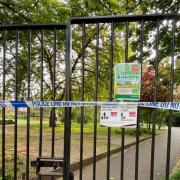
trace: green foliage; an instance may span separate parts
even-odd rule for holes
[[[176,67],[174,71],[174,81],[178,87],[179,84],[180,86],[180,57],[177,57],[176,62]]]
[[[141,108],[140,111],[140,117],[141,123],[151,124],[149,123],[151,123],[152,109],[148,108]]]
[[[178,169],[174,172],[173,173],[170,177],[170,180],[179,180],[180,178],[180,169]]]
[[[71,16],[77,16],[75,17],[84,16],[90,16],[97,15],[101,16],[113,14],[116,14],[120,12],[124,12],[123,15],[125,12],[125,8],[124,6],[120,6],[119,2],[115,0],[103,0],[105,1],[97,0],[92,0],[90,1],[86,0],[80,1],[82,0],[70,0],[68,4],[70,6],[71,10]],[[125,1],[122,1],[122,4],[125,4]]]
[[[133,13],[142,13],[151,12],[155,6],[158,12],[162,7],[165,12],[177,10],[177,1],[162,1],[157,4],[155,1],[129,1],[123,0],[119,1],[115,0],[96,1],[78,0],[63,1],[53,0],[38,1],[30,0],[27,1],[23,0],[19,1],[5,0],[0,2],[1,13],[0,18],[1,24],[8,23],[53,23],[66,22],[70,17],[74,16],[115,15]],[[108,99],[109,93],[107,86],[109,87],[110,85],[109,67],[111,54],[109,53],[111,40],[110,35],[110,24],[100,24],[100,42],[101,44],[99,50],[99,100]],[[95,50],[96,28],[94,25],[87,25],[86,32],[87,36],[85,44],[85,75],[86,77],[85,82],[86,100],[94,98],[94,84],[95,80],[94,76],[95,72]],[[28,32],[20,32],[18,62],[18,97],[23,100],[27,95],[27,70],[28,36]],[[82,45],[81,26],[75,26],[73,32],[73,48],[75,55],[72,61],[72,66],[73,80],[72,85],[73,95],[73,99],[80,99],[81,76],[79,74],[80,67],[82,59],[81,49]],[[53,47],[53,32],[44,32],[44,44],[45,48],[44,65],[46,78],[43,79],[44,83],[44,99],[48,100],[52,99],[52,91],[53,61],[54,53],[51,47]],[[35,85],[40,85],[40,61],[40,33],[32,31],[32,40],[33,50],[31,54],[31,72],[32,76],[31,82],[33,88]],[[113,61],[116,63],[124,62],[125,32],[125,23],[115,24],[114,53]],[[129,61],[139,61],[139,57],[140,43],[139,44],[140,26],[138,23],[129,23]],[[160,29],[160,59],[163,59],[171,54],[170,39],[171,39],[170,26],[164,25]],[[155,49],[155,44],[153,38],[149,38],[149,34],[155,30],[157,24],[151,23],[146,23],[144,30],[145,34],[144,39],[144,46],[146,46],[147,50],[144,54],[144,59],[149,57],[152,52],[148,48]],[[8,46],[12,46],[9,51],[12,56],[8,61],[7,72],[14,75],[14,68],[15,42],[15,32],[7,32]],[[64,70],[59,68],[56,79],[56,99],[61,101],[64,97]],[[64,67],[65,52],[64,33],[58,31],[58,45],[57,49],[62,52],[61,58],[57,58],[57,67]],[[12,96],[14,92],[14,79],[12,78],[7,81],[7,93]],[[37,100],[39,97],[39,90],[32,88],[33,95]]]
[[[166,110],[164,110],[158,109],[156,113],[157,113],[157,124],[159,129],[164,125],[166,125],[166,120],[169,112]]]
[[[180,111],[174,111],[173,114],[173,125],[176,126],[180,126]]]
[[[84,114],[81,114],[81,110],[80,108],[73,108],[72,111],[72,118],[73,122],[80,123],[81,123],[82,120],[84,124],[88,123],[93,122],[94,116],[94,108],[88,108],[90,109],[84,108],[84,110],[82,112]]]
[[[48,23],[52,22],[56,23],[61,22],[66,22],[68,17],[70,14],[70,9],[63,3],[59,1],[55,0],[45,0],[41,1],[35,0],[22,0],[18,1],[10,0],[5,0],[0,2],[0,8],[2,9],[1,14],[1,23],[3,24],[10,23],[14,23],[18,24],[23,23]]]
[[[156,1],[152,0],[137,1],[115,0],[93,1],[83,0],[71,0],[67,1],[51,0],[37,1],[39,0],[22,0],[18,1],[8,0],[0,1],[1,14],[0,15],[0,24],[6,24],[11,23],[15,24],[32,23],[54,23],[67,22],[70,17],[79,16],[112,15],[135,14],[161,12],[166,13],[178,11],[178,0],[161,0]],[[111,54],[110,52],[111,38],[110,23],[100,24],[99,25],[99,57],[98,80],[98,100],[109,100],[110,82],[110,69]],[[169,59],[171,55],[171,50],[172,28],[171,22],[164,23],[160,21],[159,48],[159,73],[158,96],[158,101],[169,99],[170,66]],[[86,25],[85,54],[85,68],[84,72],[85,78],[84,90],[85,94],[84,100],[90,100],[94,99],[95,86],[96,56],[96,25]],[[73,48],[72,71],[72,100],[80,100],[81,96],[82,76],[81,72],[82,68],[82,27],[79,25],[73,27]],[[54,32],[44,31],[44,76],[43,80],[44,90],[44,99],[51,100],[52,96],[54,56],[53,45]],[[19,99],[25,99],[27,96],[27,70],[28,48],[28,32],[20,32],[19,33],[18,73],[18,81],[17,86]],[[31,62],[31,86],[32,96],[36,99],[40,99],[40,81],[41,37],[41,32],[32,31],[31,38],[32,43]],[[65,93],[65,73],[64,68],[66,55],[65,32],[57,32],[57,36],[56,85],[55,83],[56,100],[63,100]],[[15,73],[15,31],[7,31],[7,48],[8,56],[6,62],[6,72],[9,78],[6,83],[6,91],[8,95],[14,96]],[[144,38],[143,44],[144,48],[143,57],[143,61],[149,61],[152,69],[154,68],[155,57],[151,57],[156,47],[156,37],[154,34],[157,24],[153,22],[146,22],[144,25]],[[125,58],[125,23],[114,23],[114,44],[113,63],[119,63],[124,62]],[[129,61],[140,61],[140,28],[141,24],[138,22],[129,22],[129,37],[128,57]],[[146,101],[153,100],[153,79],[141,89],[148,91]],[[176,86],[179,84],[180,75],[179,68],[178,46],[175,51],[177,58],[174,81]],[[148,110],[141,113],[143,122],[151,122],[151,112]],[[80,121],[80,111],[76,112],[73,112],[74,121]],[[63,122],[64,112],[58,110],[59,116]],[[92,113],[86,115],[87,121],[92,119]],[[176,33],[176,38],[180,37]],[[175,28],[177,32],[179,27]],[[0,40],[2,43],[2,35]]]
[[[85,114],[84,117],[85,118],[82,118],[84,124],[91,122],[92,122],[93,118],[93,116],[89,114]],[[81,116],[79,116],[75,119],[77,119],[77,123],[81,123]]]
[[[147,124],[147,127],[149,130],[150,131],[152,120],[152,116],[153,110],[150,108],[141,108],[140,111],[140,119],[142,124],[145,124],[143,123]],[[163,110],[159,109],[156,112],[156,122],[158,126],[159,129],[161,129],[161,127],[167,124],[168,111],[167,110]]]
[[[144,137],[150,135],[151,133],[147,128],[141,127],[140,127],[139,131],[139,135]],[[127,129],[126,130],[126,134],[130,136],[136,136],[137,130],[134,128],[131,129],[131,128]],[[115,134],[121,134],[121,129],[116,128],[115,130]]]
[[[179,6],[178,0],[172,1],[174,0],[156,0],[158,1],[150,0],[142,0],[144,1],[139,1],[141,2],[140,5],[141,9],[140,7],[142,13],[150,12],[163,13],[178,12]]]

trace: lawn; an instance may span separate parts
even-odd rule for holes
[[[18,138],[17,143],[18,141],[18,163],[17,161],[18,167],[18,177],[20,178],[25,171],[26,153],[26,143],[27,119],[18,119],[18,135],[17,133]],[[6,172],[8,172],[7,177],[8,180],[13,179],[13,174],[14,140],[14,125],[6,125]],[[39,120],[32,119],[30,122],[30,161],[34,160],[38,157],[39,149]],[[71,140],[71,163],[79,161],[80,134],[80,124],[76,123],[72,123]],[[93,153],[93,143],[94,123],[88,123],[84,125],[84,158],[91,157]],[[42,156],[50,156],[51,152],[52,129],[49,125],[48,119],[43,122],[43,129],[42,152]],[[57,122],[57,126],[55,129],[55,155],[59,157],[63,155],[64,130],[64,126],[62,122]],[[101,127],[98,122],[97,127],[97,154],[107,151],[107,127]],[[119,147],[121,143],[121,128],[112,128],[111,133],[111,140],[112,138],[111,149]],[[136,140],[134,136],[136,134],[135,129],[126,129],[126,142],[130,143]],[[141,131],[141,138],[149,136],[149,131],[142,127]],[[35,174],[35,169],[30,167],[30,173],[31,175]],[[0,127],[0,146],[2,142],[1,133],[2,129]],[[162,130],[157,133],[163,132],[165,130]],[[0,154],[1,157],[1,151]]]
[[[85,134],[93,134],[94,132],[94,123],[90,122],[91,123],[84,124],[84,126],[83,130]],[[72,123],[71,128],[71,133],[74,134],[79,134],[80,132],[80,126],[82,126],[78,123]],[[108,131],[108,128],[106,127],[102,127],[98,122],[97,125],[97,131],[99,134],[106,135]],[[146,128],[146,125],[141,125],[140,134],[140,135],[145,137],[150,135],[150,131]],[[30,123],[30,128],[32,128],[35,130],[39,131],[39,121],[37,120],[31,120]],[[63,123],[59,121],[57,122],[56,123],[56,132],[62,133],[63,131],[64,133],[64,123]],[[46,132],[48,133],[52,131],[52,129],[53,128],[49,127],[49,123],[48,120],[44,120],[46,121],[43,121],[43,126],[44,132]],[[27,124],[27,120],[25,119],[19,119],[18,122],[18,126],[24,128],[26,128]],[[130,129],[126,129],[126,135],[135,136],[136,134],[136,130],[133,128],[128,128]],[[112,135],[117,134],[121,134],[121,128],[111,128],[111,133]],[[160,133],[164,131],[164,130],[168,128],[165,126],[160,129],[162,130],[156,130],[157,133]]]

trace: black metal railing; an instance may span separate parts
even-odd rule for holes
[[[50,95],[52,101],[64,99],[68,101],[73,100],[73,94],[77,94],[78,100],[84,101],[89,100],[95,100],[93,101],[104,100],[113,101],[113,68],[115,63],[117,63],[116,40],[118,32],[123,32],[123,40],[119,41],[124,49],[122,54],[123,62],[127,63],[133,61],[130,57],[130,50],[131,36],[136,29],[139,33],[137,36],[139,48],[135,58],[136,61],[140,62],[142,68],[146,56],[144,51],[146,35],[148,30],[145,26],[149,23],[153,26],[155,34],[154,44],[152,44],[155,54],[153,65],[155,73],[153,94],[153,101],[157,101],[158,89],[158,64],[160,60],[159,48],[160,44],[160,25],[162,21],[168,20],[168,23],[172,23],[171,29],[167,29],[171,32],[171,55],[171,60],[170,83],[170,101],[173,101],[174,74],[175,46],[175,41],[176,23],[180,18],[179,14],[160,15],[147,15],[112,16],[96,17],[79,17],[71,18],[67,24],[58,24],[40,25],[36,24],[18,25],[0,25],[1,36],[0,41],[2,49],[1,62],[2,96],[1,101],[12,99],[19,100],[32,100],[34,95],[31,89],[34,84],[31,83],[36,75],[38,84],[36,88],[39,94],[38,99],[43,101]],[[69,106],[64,109],[64,149],[63,157],[59,157],[59,152],[55,153],[55,140],[56,130],[55,126],[56,108],[51,109],[52,116],[51,147],[51,151],[49,157],[43,157],[43,130],[44,108],[40,108],[39,127],[38,156],[35,160],[31,162],[32,166],[36,167],[36,173],[39,177],[46,176],[63,176],[64,180],[74,179],[70,169],[71,165],[71,134],[72,112]],[[80,128],[79,179],[83,180],[83,172],[84,150],[84,131],[85,107],[81,107],[80,112]],[[14,109],[14,127],[13,131],[14,135],[13,157],[13,179],[18,179],[17,171],[18,151],[18,108]],[[30,137],[31,139],[30,128],[30,117],[31,109],[27,108],[26,136],[25,179],[30,179]],[[92,179],[96,180],[97,146],[97,136],[98,114],[99,110],[96,105],[93,110],[93,123],[94,127],[93,138],[93,160],[92,162],[93,166]],[[6,161],[6,108],[2,108],[2,155],[2,180],[6,179],[7,170]],[[152,133],[150,170],[150,180],[154,180],[154,165],[156,132],[157,110],[153,110]],[[134,180],[139,180],[139,151],[140,129],[140,108],[138,108],[138,117],[136,131],[136,138]],[[166,180],[169,180],[171,140],[171,130],[173,113],[170,109],[169,114],[167,144],[166,171]],[[119,161],[121,165],[119,171],[119,179],[124,180],[124,159],[126,128],[121,128],[121,158]],[[106,179],[109,180],[111,175],[111,128],[107,128],[107,158]],[[109,56],[106,63],[108,64],[107,74],[102,76],[104,65],[102,49],[103,38],[109,39],[107,47]],[[26,94],[21,96],[20,92],[19,83],[24,74],[20,74],[23,66],[26,71],[24,80]],[[108,79],[106,97],[101,98],[101,86],[104,78]],[[32,72],[36,64],[32,64],[35,51],[38,55],[39,62],[39,72]],[[88,61],[92,62],[91,72],[89,77],[92,77],[90,88],[87,84],[87,69]],[[64,168],[57,172],[41,172],[41,167]],[[60,71],[60,66],[58,62],[62,58],[66,58],[61,65],[65,68],[60,78],[56,76]],[[78,78],[73,76],[77,69],[79,77],[79,88],[74,88],[74,80]],[[9,46],[13,47],[12,67],[7,64],[10,57],[9,50]],[[12,96],[8,90],[7,83],[9,78],[13,79],[11,88],[13,88]],[[45,33],[50,33],[49,39],[50,45],[45,45]],[[106,30],[108,35],[102,38],[101,30]],[[78,42],[78,52],[74,53],[74,44]],[[23,61],[24,56],[19,57],[19,54],[26,50],[25,56],[26,60]],[[139,28],[131,28],[131,23],[135,23]],[[21,37],[21,32],[26,32],[25,36]],[[7,68],[11,68],[14,66],[13,73]],[[59,91],[61,91],[60,97],[55,94]],[[45,91],[45,85],[48,90],[49,94]],[[63,32],[64,34],[58,35],[58,32]],[[25,41],[20,43],[22,37]],[[50,71],[50,77],[46,74]],[[27,48],[24,51],[23,45]],[[50,56],[46,57],[49,51]],[[87,53],[87,48],[91,49]],[[91,90],[91,95],[87,94]],[[49,81],[45,82],[46,77]],[[8,72],[12,73],[10,77]],[[47,68],[44,63],[48,64]],[[94,53],[90,57],[91,52]],[[66,54],[63,57],[62,53]]]
[[[53,50],[51,52],[53,55],[49,61],[51,69],[52,73],[52,82],[51,80],[52,87],[50,87],[52,91],[52,100],[56,100],[56,72],[57,36],[57,32],[66,32],[66,24],[51,24],[45,25],[34,24],[30,25],[1,25],[0,28],[1,34],[2,52],[3,54],[1,62],[2,66],[2,75],[1,73],[2,81],[2,99],[3,101],[11,99],[18,100],[33,100],[31,87],[32,76],[36,75],[39,82],[37,87],[39,90],[39,99],[43,102],[45,93],[44,88],[44,79],[47,78],[44,63],[47,62],[47,51],[51,47],[45,48],[44,38],[44,34],[49,35],[46,33],[52,33],[53,42],[49,46],[53,45]],[[13,175],[11,172],[11,179],[20,179],[21,175],[18,175],[18,170],[23,168],[18,166],[18,132],[18,108],[15,108],[14,121],[14,142],[13,165],[7,164],[6,166],[6,155],[7,151],[6,144],[6,115],[6,108],[2,108],[2,155],[1,153],[2,161],[2,173],[1,175],[2,179],[7,179],[10,172],[8,170],[8,166],[14,166],[13,171]],[[37,168],[36,173],[40,175],[44,174],[39,172],[41,167],[50,166],[47,164],[53,164],[49,167],[54,167],[54,162],[61,162],[62,158],[58,160],[54,158],[55,152],[54,148],[55,146],[55,127],[56,126],[52,125],[51,152],[48,158],[42,158],[43,154],[43,124],[44,112],[43,108],[40,108],[39,125],[39,142],[38,157],[36,161],[34,166]],[[30,161],[32,158],[30,160],[30,138],[33,134],[30,134],[30,116],[31,110],[27,107],[26,124],[26,140],[25,165],[25,179],[30,179]],[[21,72],[24,69],[20,69],[20,66],[24,66],[23,68],[26,70],[25,75],[24,81],[26,82],[26,94],[21,97],[20,90],[19,86],[21,77],[19,75],[24,76]],[[14,92],[8,96],[7,83],[9,77],[14,83],[11,87]],[[36,58],[38,66],[38,74],[35,74],[32,63],[33,58]],[[8,65],[8,59],[12,57],[9,56],[13,56],[14,57],[10,60],[15,62],[12,64],[16,67],[14,69]],[[22,58],[19,57],[26,47],[27,54],[26,52],[25,63]],[[53,124],[55,123],[55,110],[53,107],[52,112],[53,113],[52,120]],[[34,47],[36,43],[37,49],[40,51],[35,53],[38,57],[38,58],[32,55],[35,52]],[[63,39],[64,47],[66,47],[66,39]],[[9,71],[14,75],[12,78],[8,72]],[[26,43],[27,47],[24,44],[24,48],[22,43]],[[24,41],[22,40],[24,37]]]
[[[109,98],[106,99],[113,100],[112,93],[113,95],[113,80],[114,52],[114,26],[118,24],[124,24],[125,28],[125,51],[124,62],[126,63],[130,61],[128,59],[129,55],[128,51],[129,45],[129,23],[135,22],[141,24],[139,37],[140,41],[140,47],[139,51],[140,53],[138,61],[140,62],[142,67],[144,56],[144,39],[145,34],[144,29],[144,24],[148,22],[156,22],[156,27],[154,28],[155,34],[155,59],[154,68],[155,72],[154,87],[153,93],[154,91],[154,101],[157,101],[157,91],[158,75],[159,51],[159,47],[160,21],[167,20],[172,20],[171,37],[171,54],[170,91],[171,101],[173,101],[173,78],[174,64],[175,42],[175,24],[180,18],[178,14],[162,15],[158,14],[154,15],[145,15],[115,16],[93,17],[83,17],[71,18],[69,22],[69,26],[73,26],[68,29],[70,37],[67,42],[69,44],[68,59],[71,65],[73,60],[71,55],[72,51],[73,41],[73,30],[70,29],[76,25],[82,26],[82,72],[81,101],[85,100],[84,96],[85,96],[84,84],[85,84],[84,74],[84,70],[86,55],[85,44],[87,37],[87,33],[89,25],[94,25],[96,34],[94,39],[96,43],[94,74],[95,78],[94,101],[100,100],[99,95],[99,66],[100,62],[99,51],[99,47],[100,25],[107,23],[110,28],[110,43],[109,76],[110,81],[109,90]],[[152,133],[150,172],[150,179],[154,180],[154,175],[155,139],[156,131],[155,131],[157,114],[157,110],[153,110]],[[96,158],[97,154],[96,150],[97,138],[97,107],[95,107],[94,112],[94,134],[93,157],[93,180],[97,179],[96,176]],[[136,130],[136,140],[135,163],[135,179],[138,180],[139,150],[139,140],[140,116],[140,110],[138,107],[138,118]],[[170,111],[168,123],[167,155],[166,170],[166,179],[169,180],[169,174],[171,134],[172,115],[172,111]],[[80,170],[79,179],[82,180],[83,178],[83,128],[84,112],[84,108],[81,108],[81,113],[80,146]],[[111,128],[108,128],[107,141],[107,164],[106,179],[110,179],[110,152],[111,146]],[[121,160],[120,179],[123,180],[124,178],[124,157],[125,135],[125,128],[122,128],[121,153]],[[67,150],[71,146],[67,144]],[[71,157],[69,153],[68,158]],[[66,134],[70,133],[70,128],[68,133]]]

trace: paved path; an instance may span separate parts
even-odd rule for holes
[[[160,180],[165,176],[166,162],[167,137],[167,133],[166,133],[156,136],[155,162],[154,175],[154,180]],[[150,165],[151,145],[151,139],[140,143],[140,148],[139,155],[140,153],[139,162],[139,180],[149,180],[150,174]],[[134,172],[135,154],[135,145],[125,151],[124,180],[134,180]],[[176,162],[177,157],[180,156],[180,128],[172,128],[172,136],[171,157],[171,171]],[[120,170],[120,153],[116,154],[111,157],[111,176],[113,180],[117,180],[121,178],[119,178]],[[97,180],[106,180],[106,159],[105,159],[98,162],[97,163]],[[92,165],[84,168],[83,175],[83,180],[92,180]],[[79,180],[79,172],[77,172],[79,171],[75,172],[75,180]]]

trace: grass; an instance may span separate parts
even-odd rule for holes
[[[14,171],[13,166],[14,159],[11,155],[11,157],[6,157],[6,164],[8,164],[8,166],[6,166],[6,170],[5,179],[3,180],[13,180],[14,178],[12,172]],[[17,159],[17,174],[20,170],[20,169],[24,164],[23,160],[18,156]],[[2,174],[2,170],[0,167],[0,174]],[[2,176],[0,176],[0,180],[2,180]]]
[[[21,179],[22,175],[25,171],[25,166],[26,140],[27,120],[19,117],[18,122],[18,173],[18,178]],[[7,174],[6,175],[6,179],[11,180],[13,176],[14,146],[13,147],[14,141],[14,125],[7,125],[6,128],[6,170]],[[39,134],[39,120],[31,119],[30,122],[30,160],[34,160],[38,156]],[[93,149],[93,143],[94,125],[91,121],[90,123],[84,124],[84,143],[86,147],[87,158],[88,157],[88,153],[91,154],[91,149]],[[97,143],[97,152],[101,153],[102,152],[106,151],[107,147],[107,137],[108,127],[101,127],[99,123],[97,125],[97,136],[98,134]],[[51,149],[51,137],[52,129],[49,125],[48,119],[43,121],[43,154],[49,154]],[[57,136],[56,135],[57,141],[56,139],[55,144],[56,142],[55,151],[62,155],[63,138],[64,124],[58,121],[55,129]],[[73,141],[71,147],[76,155],[77,156],[79,152],[75,149],[79,149],[79,142],[80,124],[76,123],[72,123],[71,129],[72,139]],[[111,128],[111,133],[112,137],[117,141],[117,137],[119,143],[120,141],[121,128]],[[140,133],[141,137],[146,137],[150,135],[149,129],[148,131],[145,126],[142,126]],[[133,136],[129,139],[133,139],[136,134],[136,129],[126,129],[126,136]],[[32,168],[30,168],[30,173],[31,175],[35,174],[35,170]],[[119,144],[112,144],[111,148],[115,148],[119,147]],[[0,133],[0,145],[2,140],[1,136],[1,132]],[[156,131],[159,133],[165,130],[160,130],[162,131]],[[0,153],[0,159],[1,157],[1,151]],[[0,131],[2,130],[0,127]],[[0,172],[1,174],[1,167]],[[84,151],[85,153],[85,148]],[[1,176],[0,179],[1,180]]]
[[[85,124],[83,129],[85,134],[93,134],[94,132],[94,123],[92,122]],[[38,132],[39,130],[39,124],[40,126],[39,120],[30,119],[30,130],[31,128],[34,132]],[[72,135],[73,134],[79,134],[80,132],[80,124],[78,123],[72,123],[71,128]],[[108,131],[108,128],[106,127],[102,127],[98,122],[97,124],[97,130],[98,134],[102,135],[106,135]],[[43,132],[48,133],[50,133],[52,130],[51,126],[50,128],[49,126],[49,122],[47,119],[43,121]],[[18,128],[23,129],[26,131],[27,124],[27,120],[25,119],[18,119]],[[138,133],[142,136],[148,136],[152,133],[146,128],[146,126],[141,125],[140,132]],[[56,129],[56,132],[64,132],[64,125],[62,122],[58,121],[57,120],[56,125],[57,125],[55,129]],[[135,136],[136,134],[136,129],[134,128],[128,128],[130,129],[126,129],[126,135]],[[111,133],[112,135],[117,134],[121,134],[121,128],[111,128]],[[164,127],[160,130],[155,131],[158,133],[162,132],[167,128],[165,127]],[[15,125],[7,125],[12,127]]]
[[[84,128],[83,130],[85,134],[93,134],[94,132],[94,125],[91,121],[90,123],[84,124]],[[73,134],[79,134],[80,132],[80,124],[78,123],[72,123],[71,128],[72,135]],[[98,122],[97,127],[97,132],[101,135],[106,135],[108,131],[108,128],[106,127],[102,127]],[[50,121],[47,120],[43,121],[43,131],[48,133],[52,131],[52,129],[53,128],[49,127],[49,122]],[[151,133],[145,126],[141,125],[141,127],[140,132],[139,132],[141,136],[149,136]],[[34,128],[33,129],[38,131],[39,127],[39,121],[37,120],[31,120],[30,123],[30,128]],[[56,124],[56,132],[64,132],[64,124],[59,121],[57,121]],[[18,119],[18,126],[24,128],[27,126],[27,120],[25,119]],[[128,128],[130,129],[126,129],[126,135],[135,136],[136,134],[136,129],[134,128]],[[112,135],[117,134],[121,134],[121,128],[111,128],[111,133]],[[158,134],[162,132],[167,128],[165,127],[164,126],[161,130],[157,130],[157,132]]]

